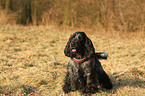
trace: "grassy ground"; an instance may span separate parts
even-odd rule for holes
[[[63,51],[65,46],[72,31],[68,32],[54,30],[54,28],[41,26],[39,27],[10,26],[9,26],[0,26],[0,95],[27,95],[58,96],[78,96],[82,94],[79,92],[72,92],[68,94],[64,94],[62,90],[63,81],[66,73],[66,69],[69,58],[64,56]],[[106,51],[110,54],[108,60],[101,60],[104,70],[109,74],[112,81],[114,85],[114,87],[111,91],[107,91],[100,88],[100,91],[93,95],[102,96],[143,96],[145,93],[145,51],[145,47],[144,36],[139,38],[130,36],[132,38],[129,38],[127,32],[126,38],[122,38],[119,34],[112,36],[113,35],[108,35],[102,36],[103,33],[99,33],[91,35],[92,34],[87,33],[88,37],[93,41],[94,46],[98,52]]]

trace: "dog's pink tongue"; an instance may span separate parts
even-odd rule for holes
[[[72,49],[72,52],[76,52],[76,49]]]

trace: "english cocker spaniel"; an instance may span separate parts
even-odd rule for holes
[[[106,57],[101,55],[103,54],[101,53],[95,53],[95,50],[93,46],[92,41],[88,38],[84,32],[75,32],[69,39],[66,46],[64,50],[64,54],[70,58],[67,68],[67,72],[64,83],[63,87],[63,91],[66,93],[69,93],[70,91],[74,91],[78,90],[85,94],[92,94],[97,92],[98,90],[98,86],[100,85],[104,88],[108,89],[108,90],[113,88],[113,86],[109,78],[109,77],[103,69],[101,65],[101,64],[98,59]]]

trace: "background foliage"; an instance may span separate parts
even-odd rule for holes
[[[111,30],[132,32],[133,31],[144,31],[145,25],[145,0],[0,0],[1,9],[6,10],[8,15],[12,16],[11,13],[15,13],[15,18],[13,18],[17,24],[21,24],[28,25],[26,24],[41,25],[57,25],[74,27],[81,28],[81,27],[86,28],[105,29],[106,31]]]

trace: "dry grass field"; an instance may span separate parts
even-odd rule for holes
[[[75,31],[69,30],[59,31],[54,28],[41,26],[37,27],[31,26],[32,27],[16,26],[0,26],[0,95],[5,96],[5,95],[30,96],[36,96],[79,96],[83,95],[79,92],[72,92],[68,94],[64,94],[62,90],[63,81],[66,73],[66,69],[69,58],[64,56],[63,51],[66,44],[70,35]],[[91,32],[87,31],[87,35],[92,41],[97,52],[101,52],[105,51],[109,53],[109,56],[108,60],[100,60],[104,69],[109,75],[113,83],[114,87],[111,91],[107,91],[101,88],[99,92],[91,96],[141,96],[145,95],[145,44],[144,33],[141,33],[142,35],[135,33],[98,33],[98,32],[90,34]]]

